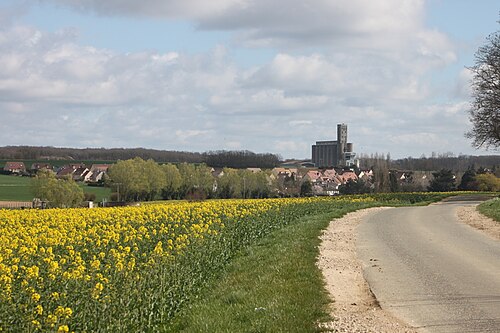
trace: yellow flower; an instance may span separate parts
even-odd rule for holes
[[[93,298],[97,299],[99,298],[101,293],[104,288],[104,285],[102,283],[98,282],[94,287],[92,293]]]
[[[55,311],[54,314],[58,317],[65,318],[65,319],[69,318],[72,314],[73,313],[72,309],[68,307],[58,306]]]
[[[99,270],[100,268],[100,261],[98,260],[93,260],[90,265],[91,265],[92,268],[96,270]]]
[[[59,326],[59,327],[57,331],[58,333],[62,333],[69,332],[69,327],[66,325],[63,325]]]
[[[36,329],[40,329],[41,327],[41,323],[37,320],[32,320],[31,322]]]
[[[54,314],[49,314],[47,317],[46,322],[53,327],[55,323],[56,323],[58,319],[57,316],[53,315]]]
[[[32,292],[31,298],[34,302],[38,302],[39,301],[41,296],[38,293],[34,292],[33,294]]]

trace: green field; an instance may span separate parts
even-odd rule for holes
[[[33,197],[30,184],[31,178],[11,175],[0,175],[0,201],[32,201]],[[96,196],[96,202],[100,202],[105,198],[109,198],[111,191],[109,188],[88,186],[83,183],[79,183],[85,193],[94,193]]]
[[[30,178],[26,177],[4,175],[0,175],[0,200],[7,201],[30,201],[33,199],[33,195],[31,191],[30,182]]]

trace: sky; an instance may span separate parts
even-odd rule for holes
[[[311,144],[323,140],[336,140],[336,124],[348,124],[348,141],[354,143],[354,151],[359,154],[390,153],[392,158],[430,156],[432,152],[472,155],[499,154],[495,150],[474,149],[464,135],[471,127],[467,112],[471,102],[470,71],[466,68],[474,65],[474,54],[490,34],[499,30],[500,6],[496,0],[216,0],[0,0],[0,145],[27,145],[65,147],[145,148],[200,152],[215,150],[248,150],[261,153],[276,153],[285,158],[311,158]]]

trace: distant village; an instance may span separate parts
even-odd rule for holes
[[[307,195],[322,196],[330,196],[344,194],[375,192],[393,192],[426,191],[433,178],[433,171],[402,170],[390,169],[388,160],[381,158],[375,158],[367,169],[360,166],[360,162],[354,150],[354,144],[347,141],[347,124],[337,124],[337,141],[317,141],[311,148],[311,160],[288,160],[277,167],[271,168],[229,168],[208,166],[209,171],[213,178],[213,185],[211,190],[214,195],[223,182],[224,175],[231,170],[243,170],[260,177],[266,185],[266,196],[281,197],[290,197]],[[35,162],[28,169],[23,162],[15,161],[7,161],[3,169],[3,173],[28,176],[33,176],[41,170],[49,170],[59,179],[71,179],[77,182],[82,182],[92,186],[109,186],[114,181],[109,182],[108,171],[115,164],[97,164],[71,163],[57,167],[48,162]],[[452,180],[457,185],[464,172],[451,174]],[[494,174],[500,170],[494,170],[484,169],[480,172]],[[218,197],[209,193],[207,197]]]
[[[48,163],[33,163],[28,169],[23,162],[6,162],[3,171],[7,173],[22,175],[33,176],[38,172],[42,170],[47,170],[55,173],[56,177],[60,179],[69,177],[76,181],[94,184],[102,182],[103,178],[106,174],[111,164],[93,164],[88,166],[83,163],[68,164],[61,167],[56,167]]]
[[[260,168],[245,168],[244,170],[254,173],[264,173],[274,196],[289,197],[299,196],[303,190],[303,183],[309,183],[311,187],[309,194],[317,196],[327,195],[331,196],[340,194],[340,187],[351,182],[361,182],[374,188],[373,180],[374,174],[373,170],[348,167],[317,168],[309,161],[288,161],[287,163],[269,170],[264,170]],[[21,162],[6,162],[3,169],[4,173],[18,175],[33,176],[41,170],[50,170],[58,179],[70,178],[77,182],[83,182],[92,186],[105,186],[104,181],[107,176],[107,171],[114,164],[93,164],[88,166],[82,163],[68,164],[57,168],[48,163],[34,163],[28,168]],[[425,189],[429,180],[430,172],[397,172],[396,178],[401,185],[408,184],[419,184],[418,188]],[[226,168],[210,168],[214,181],[213,190],[217,189],[219,179],[225,175]]]

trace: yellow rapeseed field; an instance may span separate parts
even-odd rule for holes
[[[141,279],[141,272],[160,263],[164,264],[174,260],[194,240],[216,235],[224,228],[226,223],[235,223],[249,216],[258,216],[270,210],[276,210],[288,205],[320,199],[273,199],[269,200],[231,200],[194,203],[157,204],[134,207],[95,209],[4,210],[0,210],[0,330],[9,330],[10,320],[24,321],[21,326],[29,331],[48,330],[66,332],[76,316],[74,302],[80,300],[91,300],[102,303],[112,302],[116,288],[115,284],[128,279]]]

